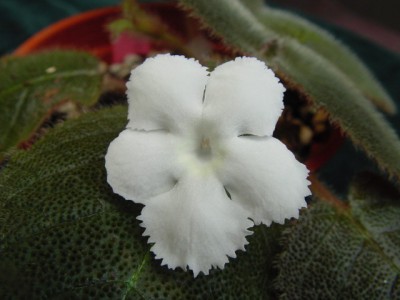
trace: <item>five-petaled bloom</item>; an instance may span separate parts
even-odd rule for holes
[[[195,277],[200,272],[207,274],[212,267],[223,268],[229,257],[236,257],[235,250],[245,250],[246,236],[253,233],[247,229],[259,223],[269,225],[273,222],[283,223],[286,218],[298,217],[300,208],[306,206],[305,197],[310,195],[307,168],[296,160],[293,154],[278,140],[271,136],[283,108],[284,87],[265,64],[255,58],[241,57],[223,64],[210,73],[195,60],[167,54],[148,59],[140,66],[133,70],[127,86],[129,106],[127,128],[110,144],[106,158],[107,180],[115,192],[128,200],[144,204],[142,212],[138,218],[145,229],[144,235],[149,236],[149,243],[155,243],[150,250],[170,268],[192,268]]]

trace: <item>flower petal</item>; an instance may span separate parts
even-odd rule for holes
[[[229,150],[225,158],[224,167],[219,170],[219,176],[225,187],[230,194],[233,201],[241,204],[249,213],[255,224],[263,223],[269,226],[271,222],[283,223],[285,219],[293,217],[298,218],[300,207],[306,207],[305,197],[311,194],[308,185],[311,183],[307,180],[308,172],[306,167],[295,159],[294,155],[287,149],[285,145],[278,140],[272,137],[262,138],[246,136],[232,139],[226,146]]]
[[[128,116],[129,122],[127,126],[128,128],[144,130],[153,130],[162,129],[172,131],[177,131],[184,130],[193,120],[197,120],[201,115],[204,90],[208,77],[208,73],[206,69],[193,59],[188,59],[182,56],[174,56],[167,54],[146,59],[144,63],[132,71],[130,79],[127,85],[127,93],[129,105]]]
[[[107,180],[114,192],[122,196],[126,199],[139,203],[144,203],[146,199],[172,189],[176,182],[176,179],[179,175],[178,165],[176,162],[175,144],[177,140],[172,135],[162,131],[142,132],[126,129],[111,143],[105,156],[107,173]]]
[[[247,243],[246,236],[252,233],[246,229],[254,225],[247,217],[247,212],[238,205],[229,199],[221,183],[213,176],[191,176],[185,175],[177,184],[174,189],[162,195],[153,198],[147,201],[138,219],[142,220],[142,226],[146,228],[144,235],[149,236],[149,243],[155,243],[151,250],[156,254],[156,258],[163,259],[162,264],[172,268],[180,267],[186,271],[187,266],[193,271],[195,278],[200,271],[207,275],[212,266],[222,268],[228,261],[227,256],[236,257],[235,251],[239,249],[243,250]]]
[[[211,73],[206,88],[204,106],[204,117],[205,121],[211,123],[220,128],[222,136],[236,136],[244,134],[251,134],[261,136],[271,136],[283,108],[283,94],[285,89],[271,70],[267,68],[265,64],[255,58],[245,57],[240,57],[219,66]]]

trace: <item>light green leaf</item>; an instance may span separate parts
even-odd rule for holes
[[[198,16],[230,45],[246,53],[263,59],[282,79],[287,87],[295,89],[301,93],[314,105],[325,108],[333,122],[337,124],[344,132],[385,170],[391,175],[400,178],[400,141],[390,126],[362,93],[362,89],[336,65],[336,61],[321,55],[311,47],[291,37],[285,36],[262,24],[258,20],[239,0],[215,0],[211,1],[195,0],[181,0],[182,4],[193,11],[194,15]]]
[[[350,197],[351,211],[335,208],[325,202],[314,203],[291,229],[285,237],[284,251],[280,258],[278,265],[280,271],[277,282],[278,287],[282,292],[282,299],[400,299],[400,283],[399,279],[400,271],[400,195],[391,187],[388,193],[388,184],[381,184],[379,179],[374,178],[362,184],[358,183],[353,185]]]
[[[316,52],[329,61],[334,62],[335,66],[349,78],[367,97],[371,99],[376,106],[389,113],[396,113],[396,105],[387,93],[361,61],[354,53],[339,41],[333,37],[330,33],[315,25],[307,20],[287,11],[272,8],[264,4],[264,1],[258,0],[241,0],[242,3],[247,6],[262,24],[267,28],[274,31],[281,37],[289,37],[294,39],[302,45]]]
[[[58,106],[67,102],[73,102],[80,106],[88,106],[96,102],[100,93],[101,78],[99,70],[99,61],[88,54],[74,51],[52,51],[54,52],[43,53],[22,57],[4,57],[0,62],[0,154],[10,148],[30,138],[47,116]]]
[[[17,153],[0,174],[0,299],[200,299],[274,299],[272,292],[272,261],[277,250],[276,240],[282,226],[258,227],[250,238],[246,252],[238,252],[238,257],[230,262],[223,271],[214,269],[209,276],[199,275],[195,280],[191,273],[179,270],[173,271],[161,266],[151,253],[146,238],[142,236],[143,230],[136,219],[142,207],[115,195],[106,182],[106,173],[104,165],[104,156],[109,144],[126,125],[126,107],[116,107],[94,113],[88,113],[75,120],[67,121],[49,133],[29,150]]]

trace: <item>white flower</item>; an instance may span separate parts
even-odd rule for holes
[[[115,192],[128,200],[144,204],[140,219],[150,243],[155,243],[150,250],[170,268],[192,268],[195,277],[200,272],[207,274],[212,267],[223,268],[229,257],[236,257],[235,250],[245,250],[246,236],[253,233],[247,229],[260,222],[269,225],[273,222],[283,223],[286,218],[298,217],[299,209],[306,206],[304,198],[309,195],[308,171],[279,140],[271,136],[282,110],[284,88],[264,63],[254,58],[244,57],[220,65],[211,73],[196,61],[182,56],[160,55],[150,58],[132,72],[127,91],[129,104],[127,128],[110,144],[106,158],[107,180]]]

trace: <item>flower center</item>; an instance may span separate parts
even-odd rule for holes
[[[177,152],[179,161],[182,167],[193,174],[204,176],[207,176],[217,171],[223,163],[226,155],[225,140],[220,137],[217,132],[217,128],[214,124],[210,124],[201,118],[197,123],[195,123],[192,130],[188,131],[176,145]]]
[[[201,139],[200,146],[197,150],[197,156],[201,159],[207,160],[211,159],[212,155],[212,150],[210,140],[208,137],[204,137]]]

